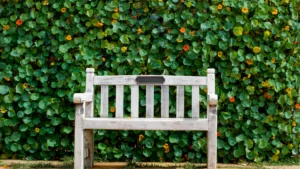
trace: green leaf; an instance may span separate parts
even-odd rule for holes
[[[239,26],[233,28],[233,33],[235,36],[239,36],[243,35],[243,27]]]
[[[38,93],[35,93],[31,94],[31,99],[34,100],[38,100],[39,98],[39,94]]]
[[[52,139],[47,139],[47,145],[50,147],[55,147],[56,143],[56,140]]]
[[[62,53],[66,53],[69,49],[68,45],[64,44],[66,45],[60,45],[59,47],[59,51]]]
[[[61,143],[61,144],[63,147],[67,147],[69,144],[69,140],[66,138],[62,138]]]
[[[174,155],[177,157],[181,157],[182,155],[182,150],[180,149],[175,149],[174,151]]]
[[[28,127],[26,124],[21,124],[19,128],[20,128],[20,131],[25,132],[23,131],[27,131]]]
[[[9,91],[9,87],[5,85],[0,85],[0,94],[7,94]]]
[[[20,149],[18,149],[18,144],[16,143],[12,143],[14,144],[11,144],[10,148],[12,152],[16,152]]]
[[[86,11],[86,15],[89,17],[91,17],[93,14],[94,13],[92,9],[90,9]]]
[[[233,137],[229,137],[228,139],[228,143],[232,146],[233,146],[237,143],[235,138]]]
[[[103,143],[99,143],[98,146],[98,148],[102,151],[104,151],[105,150],[107,146]]]
[[[40,100],[39,103],[39,105],[38,105],[40,109],[45,109],[46,107],[47,106],[45,101],[44,100]]]
[[[171,134],[169,137],[170,144],[171,143],[178,143],[179,141],[178,135],[174,134]]]
[[[143,155],[146,157],[150,157],[152,155],[152,151],[151,151],[148,149],[144,149],[143,151]]]
[[[258,147],[261,149],[262,149],[266,148],[268,143],[266,139],[259,139]]]
[[[130,44],[130,39],[129,41],[128,35],[121,35],[120,40],[122,44]]]
[[[4,102],[7,103],[12,103],[13,101],[13,96],[9,94],[7,95],[5,95],[4,98]]]
[[[63,132],[67,134],[71,133],[73,130],[73,128],[69,126],[65,126],[67,127],[63,127]]]
[[[277,101],[282,107],[286,102],[287,100],[287,96],[285,95],[280,95],[280,96]]]
[[[16,142],[20,140],[21,136],[19,132],[14,132],[11,136],[11,140]]]

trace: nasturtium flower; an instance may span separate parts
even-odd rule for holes
[[[184,45],[183,48],[183,49],[186,53],[189,49],[189,45]]]
[[[277,15],[278,14],[278,10],[275,8],[273,8],[271,13],[274,15]]]
[[[253,60],[252,59],[248,59],[247,62],[248,65],[252,65],[253,64]]]
[[[142,29],[140,28],[138,28],[137,31],[138,34],[141,34],[142,33]]]
[[[103,23],[102,22],[98,22],[97,25],[97,27],[102,27],[103,25]]]
[[[219,130],[217,133],[217,137],[220,137],[221,136],[221,132]]]
[[[66,12],[66,8],[64,6],[62,9],[61,7],[61,12],[64,13]]]
[[[28,88],[28,83],[24,83],[23,86],[24,89]]]
[[[110,112],[115,112],[115,107],[110,107]]]
[[[223,56],[223,52],[221,51],[219,51],[217,55],[219,55],[217,56],[221,58]]]
[[[43,3],[44,6],[50,5],[49,4],[48,0],[44,0]]]
[[[38,133],[39,133],[40,129],[39,128],[35,128],[35,132]]]
[[[188,33],[192,36],[194,36],[195,31],[191,31]]]
[[[231,103],[235,102],[235,98],[234,97],[230,97],[232,98],[229,98],[229,100]]]
[[[260,52],[261,50],[261,48],[257,46],[253,47],[253,52],[256,54]]]
[[[143,140],[144,136],[145,135],[140,134],[139,137],[138,141],[139,139],[139,142]]]
[[[165,151],[165,153],[168,153],[170,149],[168,144],[166,142],[163,146],[163,147]]]
[[[288,31],[289,31],[290,27],[291,26],[286,25],[288,26],[285,26],[285,30]]]
[[[3,108],[0,108],[0,112],[4,114],[5,113],[7,112],[7,109]]]
[[[4,75],[4,79],[7,81],[10,81],[10,78],[9,78],[5,76]]]
[[[300,104],[298,103],[296,103],[295,106],[296,109],[300,109]]]
[[[248,8],[244,7],[242,7],[242,12],[244,13],[248,13]]]
[[[112,20],[111,24],[112,23],[113,24],[117,22],[117,20]]]
[[[102,58],[102,61],[105,62],[106,60],[106,58]]]
[[[4,30],[9,30],[10,28],[10,26],[8,25],[3,25],[2,28]]]
[[[275,57],[274,59],[273,57],[271,60],[272,63],[275,63],[276,61]]]
[[[183,27],[181,27],[180,30],[181,33],[185,33],[186,29]]]
[[[72,40],[72,36],[71,35],[67,35],[66,38],[66,40],[70,40],[68,41]]]
[[[116,12],[119,12],[119,10],[120,9],[116,8],[115,7],[114,12],[118,13]]]
[[[124,45],[121,49],[122,52],[126,52],[127,51],[127,47],[125,46]]]
[[[294,127],[297,125],[295,121],[293,121],[292,124],[293,128]]]
[[[18,19],[16,22],[17,25],[20,26],[24,23],[23,22],[21,19]]]
[[[222,4],[219,4],[217,8],[219,9],[217,10],[221,10],[223,8]]]

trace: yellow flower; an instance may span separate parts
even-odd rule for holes
[[[272,58],[271,61],[273,63],[275,63],[276,59],[274,58]]]
[[[244,7],[242,7],[242,12],[244,13],[248,13],[248,8]]]
[[[106,58],[102,58],[102,61],[105,62],[106,60]]]
[[[179,43],[180,43],[184,40],[178,38],[175,40]]]
[[[279,158],[278,155],[274,154],[271,158],[272,161],[278,161]]]
[[[64,6],[61,10],[62,13],[65,13],[66,12],[66,8]]]
[[[287,88],[286,91],[288,94],[291,94],[291,88]]]
[[[261,51],[261,48],[257,46],[256,45],[253,49],[253,52],[257,54],[258,53]]]
[[[168,153],[170,149],[169,150],[169,146],[166,142],[163,146],[164,150],[165,148],[165,153]]]
[[[49,5],[49,4],[48,0],[44,0],[43,3],[44,6]]]
[[[170,60],[170,56],[169,57],[168,55],[167,60]]]
[[[137,30],[138,34],[141,34],[142,33],[142,29],[138,28]]]
[[[149,12],[149,8],[147,7],[145,8],[144,9],[143,11],[146,13]]]
[[[205,87],[204,92],[207,93],[207,88],[206,89]]]
[[[5,30],[9,30],[10,28],[10,26],[8,25],[3,25],[2,29]]]
[[[291,26],[285,26],[285,30],[288,31],[289,31],[290,27]]]
[[[5,113],[8,111],[4,108],[0,108],[0,112],[4,114]]]
[[[228,11],[231,11],[231,8],[230,7],[226,7],[227,12]]]
[[[51,62],[51,64],[49,65],[54,66],[55,64],[55,62]]]
[[[68,41],[72,40],[72,36],[71,35],[67,35],[66,38],[66,40],[70,40]]]
[[[4,78],[6,81],[10,81],[10,78],[7,78],[5,75]]]
[[[293,128],[294,127],[297,125],[295,121],[293,121],[292,124]]]
[[[222,51],[219,51],[217,55],[219,55],[217,56],[221,58],[223,54]]]
[[[112,20],[111,24],[112,23],[113,24],[117,22],[117,20]]]
[[[247,78],[250,78],[251,76],[251,74],[248,74]]]
[[[140,134],[139,137],[139,142],[143,140],[144,136],[145,135]]]
[[[275,7],[274,9],[273,7],[272,12],[273,15],[277,15],[278,13],[278,11]]]
[[[110,107],[110,112],[115,112],[115,107]]]
[[[28,83],[24,83],[23,86],[24,89],[28,88]]]
[[[223,8],[222,4],[219,4],[217,8],[219,9],[217,10],[221,10]]]
[[[127,51],[127,47],[125,46],[124,45],[121,49],[122,52],[126,52]]]
[[[281,152],[277,149],[275,153],[277,155],[281,154],[279,153]]]
[[[38,133],[39,133],[40,129],[39,128],[35,128],[35,132]]]

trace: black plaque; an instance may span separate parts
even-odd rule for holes
[[[136,79],[137,84],[147,84],[145,85],[150,84],[162,84],[166,81],[165,80],[163,76],[138,76]]]

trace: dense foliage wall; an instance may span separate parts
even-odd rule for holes
[[[122,74],[159,74],[182,75],[206,75],[206,68],[216,68],[216,80],[219,102],[218,156],[220,162],[232,162],[242,159],[251,161],[274,160],[296,156],[300,149],[300,115],[299,111],[300,61],[299,49],[300,35],[299,13],[300,5],[299,0],[223,0],[154,0],[148,1],[118,0],[108,1],[68,0],[64,1],[48,0],[37,2],[30,0],[1,0],[0,5],[0,152],[2,158],[47,159],[57,159],[67,155],[72,155],[73,144],[74,106],[71,99],[74,92],[84,92],[85,68],[94,67],[97,75]],[[194,162],[206,162],[206,132],[116,131],[96,131],[96,150],[101,160],[118,161],[129,159],[148,161],[177,161],[188,160]],[[205,111],[206,103],[206,88],[201,88],[201,110]],[[110,116],[114,115],[114,89],[110,91]],[[159,114],[159,88],[155,94],[156,113]],[[187,112],[186,116],[190,115],[190,98],[185,100]],[[171,116],[175,115],[175,103],[172,99],[170,108]],[[144,92],[141,91],[141,106],[145,108]],[[130,98],[126,97],[125,108],[128,114]],[[185,92],[188,97],[191,93],[190,87],[186,87]],[[172,89],[171,97],[175,96],[176,91]],[[98,99],[96,108],[100,108]],[[141,117],[145,109],[141,109]]]

